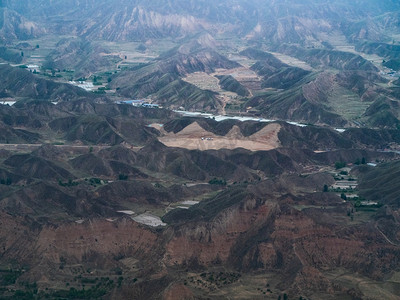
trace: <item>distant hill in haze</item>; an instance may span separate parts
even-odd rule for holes
[[[291,0],[284,3],[273,1],[248,0],[238,1],[227,0],[215,2],[204,0],[195,2],[182,0],[164,1],[133,1],[121,0],[117,1],[105,0],[94,1],[90,0],[83,1],[71,0],[54,2],[49,0],[28,0],[23,2],[3,0],[3,5],[36,22],[40,22],[50,31],[60,33],[76,32],[79,36],[117,41],[142,40],[171,36],[180,37],[204,31],[214,32],[222,30],[251,38],[262,38],[274,43],[286,42],[310,45],[321,42],[321,34],[338,31],[351,40],[367,38],[371,40],[381,41],[387,38],[386,31],[398,32],[398,14],[394,13],[400,6],[397,1],[377,1],[373,0],[348,2],[341,0],[330,1],[328,5],[325,1],[297,1]]]
[[[52,101],[62,101],[75,100],[82,97],[95,98],[95,95],[87,92],[77,87],[67,84],[44,79],[38,76],[33,74],[25,69],[21,68],[12,67],[6,64],[0,65],[0,73],[2,80],[0,83],[0,94],[1,98],[32,99],[36,99]]]
[[[0,6],[0,42],[3,44],[8,44],[15,41],[24,40],[37,37],[45,33],[45,29],[37,23],[33,22],[27,18],[13,10],[8,8]]]
[[[400,70],[398,43],[400,7],[399,1],[351,1],[337,0],[328,2],[320,0],[295,1],[227,0],[215,2],[206,0],[196,1],[173,0],[169,1],[87,0],[82,1],[74,0],[59,1],[41,0],[13,1],[3,0],[1,4],[0,35],[4,41],[12,42],[49,34],[67,36],[53,45],[51,51],[47,51],[43,66],[50,69],[74,71],[70,78],[75,79],[113,70],[106,75],[109,85],[104,88],[115,90],[116,97],[151,98],[166,107],[225,112],[225,108],[243,112],[248,110],[265,117],[339,126],[372,126],[398,128],[399,124],[398,93],[384,78],[377,75],[382,67]],[[107,50],[106,42],[118,43],[135,42],[135,52],[139,44],[141,50],[132,54],[132,62],[125,54]],[[17,48],[0,47],[0,60],[20,64],[26,60]],[[219,87],[206,87],[212,82],[191,82],[185,79],[189,74],[204,73],[215,78]],[[170,40],[170,45],[153,52],[152,46],[163,40]],[[365,55],[378,55],[382,60],[382,64],[367,59]],[[251,74],[252,83],[239,74]],[[249,70],[237,72],[236,68],[245,68]],[[236,46],[231,37],[240,41]],[[228,97],[223,91],[233,93]],[[287,57],[279,58],[276,53]]]
[[[203,90],[191,84],[181,80],[181,77],[194,72],[200,72],[213,73],[217,68],[229,69],[239,67],[238,63],[231,61],[210,48],[206,48],[194,41],[183,45],[164,54],[150,63],[145,65],[126,70],[119,75],[114,77],[110,85],[114,88],[118,89],[118,93],[127,97],[146,97],[150,95],[164,105],[177,108],[182,106],[188,109],[210,109],[215,110],[220,105],[215,93],[208,90]]]
[[[77,78],[89,76],[94,73],[100,71],[108,70],[114,67],[117,62],[121,61],[120,57],[113,55],[107,50],[99,46],[88,41],[84,41],[83,39],[77,39],[72,38],[68,39],[63,39],[56,44],[56,49],[51,52],[46,58],[44,67],[47,68],[62,70],[75,70],[74,76]]]

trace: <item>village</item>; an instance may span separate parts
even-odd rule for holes
[[[335,171],[330,171],[335,181],[333,185],[330,186],[324,185],[324,192],[333,192],[342,199],[342,202],[348,204],[347,215],[353,221],[356,214],[359,216],[363,213],[369,214],[383,205],[376,201],[372,201],[366,200],[363,196],[359,195],[358,178],[354,174],[354,167],[361,165],[372,167],[376,167],[378,163],[367,163],[365,158],[357,159],[356,163],[347,165],[343,162],[335,162]]]

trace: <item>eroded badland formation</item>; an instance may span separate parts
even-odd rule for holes
[[[0,299],[376,299],[399,299],[400,291],[400,130],[400,59],[399,28],[400,5],[397,1],[270,1],[180,1],[71,0],[63,1],[36,0],[16,1],[0,0]]]

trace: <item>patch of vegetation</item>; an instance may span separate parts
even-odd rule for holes
[[[88,289],[83,288],[79,290],[75,288],[71,287],[68,291],[58,291],[51,294],[49,295],[52,297],[56,297],[70,299],[98,299],[102,297],[108,293],[114,286],[115,285],[112,280],[104,284],[100,283]]]
[[[107,183],[107,181],[103,181],[102,179],[98,178],[90,178],[89,180],[85,179],[85,181],[88,181],[90,185],[94,186],[95,188],[98,185],[102,185]]]
[[[365,157],[362,157],[361,161],[358,157],[354,163],[355,165],[366,164],[366,160]]]
[[[118,176],[118,180],[128,180],[128,175],[124,174],[119,174]]]
[[[216,287],[220,288],[227,285],[231,284],[237,281],[241,278],[241,274],[240,273],[232,272],[204,272],[197,276],[193,276],[188,278],[188,281],[184,281],[186,285],[189,281],[192,284],[198,285],[198,286],[211,288],[211,289],[216,286]]]
[[[105,94],[106,93],[105,90],[101,90],[99,89],[92,92],[95,94]]]
[[[5,185],[11,185],[12,183],[12,179],[8,177],[5,179],[0,179],[0,184]]]
[[[15,284],[15,283],[18,278],[22,273],[20,270],[16,270],[10,269],[12,270],[0,270],[0,281],[2,286],[6,286],[8,285]]]
[[[99,91],[103,91],[110,90],[110,88],[108,87],[99,87],[98,89]]]
[[[36,282],[32,283],[21,283],[21,288],[13,291],[12,290],[13,294],[5,298],[0,298],[3,299],[17,300],[56,299],[99,299],[103,297],[113,289],[116,285],[112,279],[106,278],[82,278],[81,276],[80,280],[82,284],[82,289],[78,289],[72,286],[69,290],[63,290],[49,291],[46,287],[46,290],[38,291],[38,287]],[[118,286],[121,286],[123,280],[122,276],[118,278]],[[89,284],[92,286],[85,289],[85,284]],[[7,292],[7,290],[3,290],[3,292]],[[69,286],[68,282],[66,285]]]
[[[66,187],[70,187],[79,185],[79,182],[75,181],[72,181],[70,178],[67,183],[66,181],[65,183],[61,180],[58,181],[58,184],[61,186]]]
[[[220,179],[214,178],[210,180],[209,183],[210,184],[217,185],[221,185],[226,186],[227,184],[225,179]]]
[[[336,169],[340,169],[346,167],[346,162],[335,162],[335,167]]]

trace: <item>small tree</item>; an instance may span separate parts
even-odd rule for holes
[[[119,174],[118,179],[121,180],[127,180],[128,179],[128,175],[123,174]]]
[[[214,178],[210,180],[209,183],[209,184],[218,185],[225,185],[227,184],[225,179],[220,179]]]
[[[323,188],[323,192],[328,192],[328,186],[325,184]]]
[[[335,168],[338,169],[344,168],[346,165],[346,163],[344,162],[336,162],[335,164]]]

